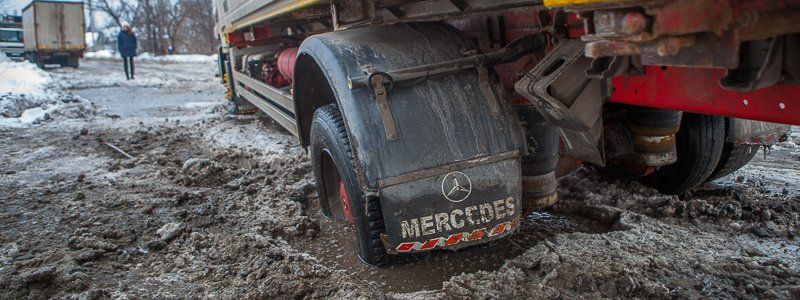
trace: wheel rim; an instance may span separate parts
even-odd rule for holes
[[[354,224],[354,220],[352,214],[350,201],[345,188],[343,181],[339,180],[338,182],[340,203],[342,208],[342,210],[346,219],[350,224]]]
[[[344,221],[350,224],[354,224],[354,220],[352,214],[352,208],[346,188],[339,171],[332,158],[330,152],[326,149],[321,152],[320,166],[322,169],[322,180],[325,192],[324,194],[325,200],[323,205],[327,208],[331,217],[336,220]]]

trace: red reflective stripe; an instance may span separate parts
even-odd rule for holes
[[[500,234],[504,232],[508,223],[500,223],[502,224],[498,224],[492,231],[490,235],[491,236],[495,236]]]
[[[451,246],[459,243],[462,241],[470,242],[479,240],[485,237],[492,237],[507,233],[513,230],[521,221],[522,217],[520,216],[511,221],[500,223],[490,230],[482,229],[476,229],[469,233],[464,232],[453,234],[446,238],[442,237],[430,239],[424,242],[406,242],[399,245],[396,249],[397,252],[407,252],[416,250],[420,251],[429,250],[439,247]]]
[[[446,241],[444,245],[447,246],[451,245],[456,244],[461,241],[463,237],[463,233],[458,233],[450,236]]]
[[[417,242],[407,242],[399,245],[396,249],[399,252],[407,252],[411,250],[412,250],[416,243]]]
[[[421,246],[419,250],[427,250],[431,249],[435,247],[439,244],[440,238],[434,238],[436,239],[431,239],[427,241]]]
[[[521,223],[522,216],[520,216],[511,221],[510,225],[509,230],[512,230],[519,226],[520,221]]]
[[[480,239],[484,236],[484,230],[482,229],[475,229],[470,235],[467,240],[470,241],[474,241]]]

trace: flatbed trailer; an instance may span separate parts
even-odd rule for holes
[[[800,22],[800,1],[732,0],[616,0],[332,0],[217,0],[220,69],[236,112],[262,111],[298,138],[312,161],[322,214],[354,225],[360,258],[368,264],[383,266],[434,250],[452,250],[483,243],[511,234],[529,212],[548,207],[557,201],[556,178],[583,164],[591,164],[608,173],[634,177],[666,194],[683,194],[703,183],[729,174],[745,165],[760,148],[784,139],[791,125],[800,125]]]

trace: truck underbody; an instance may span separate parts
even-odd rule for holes
[[[323,214],[352,223],[356,227],[360,257],[369,264],[384,265],[403,254],[436,249],[455,249],[501,237],[513,231],[525,214],[556,202],[556,178],[585,163],[610,174],[633,177],[665,193],[682,194],[707,181],[727,175],[747,163],[759,148],[783,139],[790,125],[800,125],[800,10],[800,1],[725,0],[601,1],[444,0],[422,1],[382,0],[299,1],[255,0],[231,5],[226,1],[217,2],[220,18],[216,28],[222,40],[220,68],[237,112],[263,110],[310,149]]]

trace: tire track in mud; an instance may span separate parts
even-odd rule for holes
[[[375,282],[381,286],[383,291],[393,293],[408,293],[426,290],[438,290],[442,288],[442,284],[454,276],[464,273],[498,270],[506,260],[516,257],[537,244],[559,234],[580,232],[596,234],[608,232],[613,224],[607,224],[577,215],[536,213],[524,219],[519,229],[509,237],[484,245],[476,246],[455,251],[435,251],[420,261],[383,268],[376,268],[363,264],[356,256],[356,244],[352,227],[342,222],[327,220],[320,221],[321,230],[319,238],[311,240],[299,240],[290,244],[301,251],[306,252],[319,259],[322,264],[354,274],[359,278]],[[312,214],[317,211],[312,209]]]

